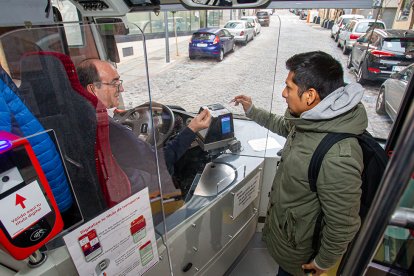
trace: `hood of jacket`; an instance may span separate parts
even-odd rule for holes
[[[360,102],[363,96],[364,90],[360,84],[356,83],[351,83],[334,91],[326,97],[318,104],[313,108],[305,112],[304,111],[298,119],[288,112],[285,115],[287,119],[299,129],[307,130],[311,130],[315,132],[344,132],[356,134],[360,134],[367,128],[368,124],[367,114],[365,108]]]

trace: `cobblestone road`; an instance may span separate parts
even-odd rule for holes
[[[170,45],[170,52],[173,62],[166,64],[164,60],[165,53],[162,49],[152,53],[149,48],[149,66],[152,100],[166,104],[179,105],[190,111],[196,112],[201,105],[213,103],[222,103],[234,113],[242,113],[241,108],[228,105],[228,103],[235,95],[246,94],[251,96],[255,104],[278,114],[282,114],[286,108],[286,104],[281,95],[287,73],[284,64],[287,58],[297,53],[316,50],[320,50],[330,53],[343,64],[346,82],[355,82],[355,74],[345,67],[347,58],[337,47],[335,42],[330,37],[330,30],[323,28],[316,24],[308,23],[285,10],[278,10],[271,18],[270,27],[262,28],[262,33],[257,36],[246,46],[239,46],[234,53],[229,53],[222,62],[208,59],[189,60],[187,50],[189,38],[180,38],[178,45],[180,56],[175,56],[176,51],[175,44]],[[137,66],[126,63],[119,66],[122,78],[126,79],[124,87],[126,91],[123,95],[125,106],[129,108],[140,104],[148,100],[148,91],[143,72],[145,67],[142,62]],[[375,111],[375,103],[379,88],[379,84],[365,85],[366,90],[363,101],[367,109],[369,120],[368,130],[376,137],[387,138],[393,122],[386,116],[379,116]],[[130,66],[135,66],[134,70],[138,75],[131,74]],[[164,44],[164,39],[159,41]]]

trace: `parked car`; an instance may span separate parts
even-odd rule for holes
[[[261,9],[261,11],[269,12],[268,13],[269,15],[273,15],[274,11],[274,9]]]
[[[302,10],[299,16],[299,19],[304,20],[306,20],[308,15],[308,10],[304,9],[305,10]]]
[[[302,10],[303,9],[295,9],[294,12],[295,15],[299,16]]]
[[[241,43],[246,46],[249,41],[254,39],[254,29],[253,25],[246,21],[240,20],[232,20],[227,22],[224,26],[224,28],[230,32],[234,37],[235,41]]]
[[[390,78],[385,81],[381,86],[377,99],[376,104],[376,112],[381,115],[388,114],[392,121],[395,121],[399,108],[406,90],[406,87],[413,73],[414,69],[414,63],[399,72],[393,73]]]
[[[400,30],[392,29],[386,30],[376,29],[368,32],[356,41],[348,58],[347,65],[348,68],[354,67],[357,71],[357,81],[362,83],[366,80],[384,80],[390,77],[393,72],[397,72],[414,62],[414,30]]]
[[[342,48],[344,54],[348,54],[356,40],[361,36],[371,29],[386,29],[385,23],[382,21],[375,21],[375,19],[353,19],[346,25],[344,29],[340,31],[338,38],[338,47]]]
[[[316,23],[316,20],[318,16],[319,12],[318,10],[314,9],[313,9],[309,11],[309,15],[310,13],[309,18],[310,22]]]
[[[266,26],[268,27],[270,23],[270,17],[268,12],[264,11],[260,11],[256,13],[256,15],[260,24],[262,25],[260,26]]]
[[[331,37],[335,39],[336,43],[338,41],[338,37],[340,29],[344,28],[345,26],[350,20],[355,19],[363,19],[364,17],[363,15],[353,14],[346,14],[339,16],[335,21],[331,29]]]
[[[215,58],[219,61],[223,60],[226,53],[230,52],[235,50],[235,41],[234,37],[228,30],[220,28],[204,28],[200,29],[193,34],[189,43],[189,58],[192,59],[196,57],[211,57]]]
[[[250,23],[254,26],[254,34],[255,36],[261,32],[261,26],[259,22],[257,17],[255,16],[244,16],[240,18],[240,20],[244,20]]]

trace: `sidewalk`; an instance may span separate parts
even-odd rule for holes
[[[171,36],[169,39],[169,46],[170,60],[167,64],[166,57],[166,42],[165,38],[146,40],[146,47],[148,63],[150,75],[159,73],[179,60],[188,58],[188,42],[191,36],[181,36],[176,38]],[[134,48],[135,46],[138,50],[134,58],[123,61],[118,64],[118,71],[126,83],[137,78],[146,76],[143,46],[143,41],[135,42]],[[176,55],[178,50],[178,56]]]
[[[174,37],[170,37],[169,39],[170,59],[177,59],[176,54],[176,46],[178,43],[178,46],[180,57],[184,54],[187,56],[188,52],[188,43],[191,37],[191,35],[187,36],[180,36],[176,38]],[[166,42],[165,38],[160,38],[162,39],[155,39],[147,40],[146,42],[148,54],[151,58],[152,55],[157,56],[161,54],[164,58],[165,60],[165,54]],[[185,49],[185,53],[181,52],[183,47]]]

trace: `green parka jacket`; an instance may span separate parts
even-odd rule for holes
[[[317,266],[324,270],[334,266],[346,250],[348,244],[353,238],[360,226],[359,210],[361,191],[361,175],[363,168],[363,160],[362,151],[356,138],[347,138],[334,145],[324,157],[317,182],[319,200],[316,193],[311,192],[308,180],[308,167],[313,153],[324,136],[330,132],[340,132],[360,134],[366,129],[368,120],[364,106],[360,102],[363,92],[362,87],[358,84],[352,84],[334,91],[314,108],[301,114],[300,118],[293,117],[287,110],[284,116],[278,116],[257,108],[253,106],[247,115],[257,123],[282,136],[287,138],[273,184],[270,195],[270,204],[263,235],[270,253],[277,263],[285,270],[294,275],[304,275],[300,265],[308,263],[313,252],[312,247],[312,239],[316,219],[322,208],[324,215],[321,246],[317,255],[314,260]]]

